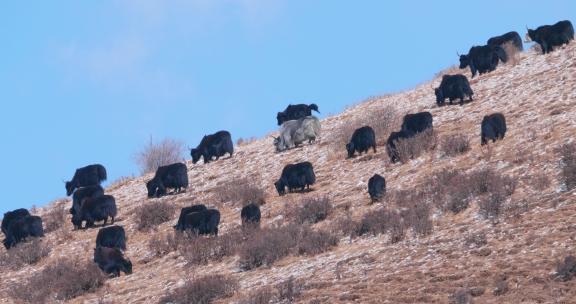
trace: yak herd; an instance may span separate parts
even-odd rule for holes
[[[76,169],[73,179],[65,183],[66,194],[72,197],[72,205],[69,211],[72,216],[72,223],[75,229],[94,227],[95,222],[103,221],[103,227],[107,224],[109,218],[112,225],[117,214],[116,202],[113,196],[105,194],[100,184],[107,179],[106,169],[100,163]],[[320,137],[320,121],[312,115],[312,111],[319,112],[317,104],[299,104],[289,106],[277,115],[277,122],[280,127],[279,136],[274,138],[275,151],[280,152],[297,147],[306,141],[312,143]],[[522,41],[518,32],[510,32],[501,36],[490,38],[485,46],[473,46],[466,55],[459,55],[461,69],[470,67],[472,77],[495,70],[499,62],[508,61],[507,48],[523,51]],[[98,230],[94,252],[94,262],[106,273],[117,277],[121,271],[129,275],[132,271],[132,263],[123,256],[127,247],[124,227],[113,225]],[[3,243],[7,250],[30,237],[42,237],[44,233],[42,219],[29,213],[27,209],[17,209],[4,214],[1,230],[5,237]],[[188,231],[201,235],[217,235],[221,212],[201,204],[182,208],[174,229],[178,231]],[[189,184],[186,163],[177,163],[159,167],[154,176],[146,185],[148,199],[168,195],[168,189],[172,189],[175,194],[185,190]],[[386,143],[386,151],[392,163],[399,162],[398,141],[433,129],[433,117],[429,111],[405,115],[400,131],[391,133]],[[304,191],[317,182],[312,163],[302,162],[286,165],[274,185],[280,197],[288,192]],[[561,21],[553,25],[543,25],[534,30],[528,29],[525,42],[533,41],[540,45],[544,55],[554,48],[568,43],[575,38],[571,21]],[[234,150],[231,134],[225,130],[204,136],[198,146],[189,152],[195,165],[202,157],[206,164],[227,154],[232,157]],[[451,102],[459,99],[461,107],[466,99],[471,101],[474,94],[466,75],[444,75],[439,87],[434,90],[437,106],[444,106],[446,98]],[[355,130],[345,148],[349,159],[356,154],[368,153],[371,148],[376,153],[376,133],[370,126],[364,126]],[[506,131],[506,120],[502,113],[485,115],[480,125],[481,146],[504,138]],[[372,202],[381,200],[386,192],[386,182],[383,176],[376,174],[368,180],[368,193]],[[261,214],[258,203],[248,202],[239,215],[243,224],[259,225]]]

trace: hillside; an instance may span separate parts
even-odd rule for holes
[[[495,221],[480,217],[476,200],[465,210],[456,214],[434,208],[432,212],[433,232],[427,236],[417,236],[409,231],[404,240],[392,244],[388,234],[363,236],[355,238],[341,237],[337,247],[315,256],[288,256],[269,266],[247,271],[240,270],[237,255],[199,266],[187,266],[185,260],[175,251],[161,257],[153,257],[146,244],[153,235],[171,232],[176,218],[157,227],[157,231],[143,232],[137,230],[133,215],[136,209],[147,201],[145,184],[150,175],[125,180],[106,190],[116,198],[119,210],[118,224],[124,226],[129,237],[127,255],[135,265],[133,274],[107,280],[104,288],[68,301],[74,303],[155,303],[168,292],[181,285],[186,277],[222,273],[238,280],[241,288],[230,298],[222,299],[221,303],[236,302],[259,287],[276,285],[290,277],[303,284],[303,291],[296,303],[448,303],[450,295],[463,288],[475,289],[474,303],[576,303],[575,281],[561,282],[551,279],[558,261],[576,252],[576,193],[564,191],[560,180],[559,146],[574,140],[576,130],[576,42],[545,57],[530,50],[518,55],[515,62],[500,66],[496,71],[470,80],[476,100],[463,106],[436,107],[433,90],[440,82],[440,76],[409,91],[373,98],[350,107],[342,113],[322,120],[322,137],[319,143],[276,154],[269,136],[238,147],[234,157],[205,165],[188,162],[190,185],[186,193],[149,201],[167,201],[179,208],[194,203],[216,206],[222,214],[220,235],[228,234],[239,225],[240,205],[216,200],[216,188],[242,178],[249,178],[265,191],[267,203],[262,206],[263,227],[286,223],[285,208],[307,197],[328,197],[335,209],[326,220],[314,225],[315,229],[333,230],[338,221],[348,214],[355,220],[384,207],[393,208],[392,196],[401,190],[425,189],[434,173],[449,168],[467,170],[490,168],[517,181],[515,192],[504,202],[504,212]],[[359,126],[372,113],[381,113],[395,108],[397,118],[408,112],[429,111],[433,114],[435,131],[440,139],[459,133],[470,136],[471,150],[458,156],[445,157],[438,148],[404,164],[390,164],[384,145],[377,152],[346,160],[344,147],[336,148],[333,143],[352,126]],[[12,303],[7,293],[15,283],[24,280],[60,257],[77,257],[90,260],[97,229],[68,232],[59,231],[48,233],[43,241],[52,245],[51,254],[36,264],[14,271],[5,269],[0,280],[0,303]],[[273,186],[284,165],[305,160],[313,163],[318,178],[313,191],[278,197]],[[480,147],[479,133],[482,116],[500,111],[507,117],[508,131],[504,140],[485,148]],[[367,181],[376,172],[386,177],[388,196],[382,202],[371,205],[366,190]],[[468,240],[475,235],[486,235],[486,244],[470,246]],[[71,205],[70,201],[61,201],[35,211],[41,216],[60,204]],[[495,295],[493,291],[502,280],[509,289],[501,295]],[[543,187],[534,187],[534,180],[549,180]],[[62,230],[71,230],[72,226],[68,217]],[[392,130],[400,129],[398,121]],[[381,140],[389,135],[378,134]]]

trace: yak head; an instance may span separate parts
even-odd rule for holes
[[[191,149],[191,155],[193,164],[196,164],[200,159],[203,154],[202,153],[200,150],[201,149],[193,148],[195,149]]]
[[[74,190],[76,187],[75,183],[72,182],[72,181],[69,181],[65,182],[65,187],[67,192],[67,196],[70,196],[74,191]]]
[[[351,143],[346,144],[346,149],[348,153],[348,158],[352,158],[354,154],[355,150],[355,146],[353,142],[349,142]]]
[[[283,180],[281,179],[278,180],[278,181],[274,183],[276,189],[279,195],[282,196],[285,194],[285,185]]]
[[[277,115],[277,123],[279,126],[283,124],[282,123],[286,121],[287,120],[286,117],[286,113],[282,112],[278,112]]]
[[[445,98],[444,97],[443,93],[441,89],[442,88],[436,88],[435,91],[436,101],[439,105],[443,103]]]
[[[319,113],[320,113],[317,105],[315,104],[311,104],[310,103],[309,108],[311,111],[313,110]]]
[[[285,150],[286,150],[286,148],[283,142],[280,137],[273,137],[274,139],[274,143],[273,141],[275,148],[276,146],[276,152],[281,152]]]
[[[531,42],[536,40],[536,33],[538,33],[534,30],[530,29],[527,28],[527,34],[525,36],[525,42]]]
[[[156,179],[152,179],[146,183],[147,190],[147,194],[148,198],[157,197],[161,195],[160,186]]]
[[[127,275],[132,274],[132,264],[130,260],[128,259],[124,259],[122,262],[122,269]]]
[[[469,55],[459,55],[459,59],[460,63],[459,68],[462,69],[466,68],[470,63],[470,60]]]

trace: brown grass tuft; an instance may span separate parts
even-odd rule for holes
[[[48,256],[51,250],[40,238],[30,238],[26,242],[20,243],[8,250],[0,256],[0,266],[7,267],[13,270],[17,270],[27,265],[33,265],[40,261],[43,258]]]
[[[181,287],[174,290],[161,299],[160,303],[172,303],[176,304],[199,303],[211,303],[215,300],[232,296],[237,291],[239,287],[237,280],[232,278],[221,275],[211,275],[189,280]]]
[[[57,203],[51,208],[49,210],[46,214],[42,216],[42,219],[45,233],[49,233],[57,230],[61,228],[65,224],[67,215],[68,215],[68,211],[63,204],[59,204]]]
[[[156,227],[161,224],[173,219],[176,210],[175,206],[167,202],[149,202],[142,205],[136,208],[134,214],[135,221],[137,225],[137,229],[141,231],[146,231]]]
[[[324,220],[331,214],[333,208],[330,199],[327,197],[323,197],[319,198],[304,198],[299,206],[289,207],[286,213],[288,217],[292,218],[295,223],[300,224],[314,224]]]
[[[417,134],[411,138],[403,139],[396,141],[396,148],[400,162],[405,163],[412,159],[415,159],[421,156],[423,153],[431,151],[436,148],[437,142],[437,135],[433,130],[428,130]]]
[[[246,178],[241,178],[237,179],[234,179],[222,185],[218,186],[215,190],[215,195],[217,200],[222,203],[232,202],[233,204],[245,205],[251,202],[262,205],[266,203],[264,190],[259,187],[253,182]]]
[[[166,138],[159,142],[154,142],[151,136],[148,144],[142,148],[142,150],[136,154],[135,159],[136,163],[139,167],[142,174],[148,173],[156,171],[158,167],[168,165],[173,163],[180,162],[184,159],[183,155],[184,147],[183,143],[170,138]]]
[[[463,134],[456,134],[452,135],[449,135],[442,138],[440,146],[440,150],[445,156],[449,157],[453,157],[462,154],[464,154],[470,150],[470,144],[469,137]]]
[[[561,158],[561,180],[564,184],[567,190],[569,191],[576,188],[576,144],[572,143],[564,145],[560,148]]]

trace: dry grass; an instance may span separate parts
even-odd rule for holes
[[[24,242],[16,245],[6,252],[0,255],[0,266],[10,268],[8,269],[16,270],[20,269],[27,265],[33,265],[39,262],[43,258],[47,257],[51,251],[51,248],[39,238],[32,238]]]
[[[563,262],[558,263],[556,271],[556,278],[562,281],[568,281],[575,277],[576,275],[576,257],[575,257],[571,255],[565,258]]]
[[[561,158],[561,175],[560,179],[564,184],[567,190],[569,191],[576,188],[576,144],[573,143],[564,145],[560,148]]]
[[[149,143],[143,147],[141,151],[136,154],[135,159],[136,163],[139,167],[142,174],[148,173],[156,171],[158,167],[182,161],[184,158],[183,154],[184,150],[184,146],[182,142],[167,138],[159,142],[154,142],[152,138],[150,138]]]
[[[121,177],[120,177],[111,183],[110,184],[106,189],[106,192],[110,192],[120,188],[127,185],[129,183],[135,179],[135,177],[133,176],[123,176]]]
[[[449,157],[453,157],[462,154],[464,154],[470,150],[470,142],[469,137],[463,134],[456,134],[452,135],[449,135],[442,138],[440,145],[440,150],[445,156]]]
[[[189,280],[181,287],[167,294],[159,303],[189,304],[190,303],[206,304],[211,303],[215,300],[232,296],[237,291],[239,286],[237,280],[223,275],[211,275]]]
[[[146,231],[150,229],[154,228],[161,224],[173,219],[176,209],[174,205],[167,202],[149,202],[137,207],[134,212],[135,221],[137,225],[137,229],[141,231]]]
[[[235,255],[241,245],[244,238],[243,229],[237,228],[235,233],[232,232],[214,237],[207,237],[197,236],[193,234],[185,234],[179,244],[178,249],[180,253],[188,263],[188,265],[197,265],[206,264],[212,261],[220,261],[225,257]]]
[[[329,198],[326,195],[325,197],[315,198],[307,198],[303,199],[299,205],[287,207],[285,214],[290,218],[296,223],[301,225],[304,224],[314,224],[324,220],[331,214],[332,210],[332,204]]]
[[[167,233],[158,233],[153,235],[148,241],[147,246],[149,250],[154,256],[159,257],[163,256],[169,253],[177,250],[180,242],[181,242],[180,235],[174,232],[169,232]]]
[[[338,239],[328,231],[316,231],[306,226],[301,229],[299,237],[296,250],[298,255],[308,255],[310,256],[319,254],[327,251],[338,244]]]
[[[258,139],[255,137],[250,137],[245,139],[243,138],[238,138],[238,139],[236,143],[237,146],[245,146],[250,144],[256,141]]]
[[[406,163],[412,159],[415,159],[421,156],[423,153],[431,151],[436,148],[437,142],[437,134],[431,130],[426,130],[428,131],[421,132],[410,138],[397,140],[396,143],[396,149],[400,163]]]
[[[244,206],[252,202],[261,205],[266,203],[264,190],[259,187],[255,182],[248,178],[240,178],[236,179],[233,179],[221,185],[217,186],[214,190],[215,198],[221,203],[231,203]]]
[[[50,298],[62,301],[71,299],[87,293],[93,292],[104,285],[105,277],[96,264],[91,261],[82,261],[66,258],[61,258],[29,278],[28,280],[14,283],[9,292],[10,298],[28,303],[47,303]]]
[[[508,59],[507,64],[509,64],[513,66],[516,66],[520,61],[520,53],[517,48],[516,48],[512,42],[507,42],[501,46],[503,47],[503,48],[507,55]]]
[[[67,215],[69,214],[63,203],[56,203],[53,208],[50,209],[47,213],[42,216],[43,225],[45,233],[49,233],[57,230],[61,228],[65,224]]]

